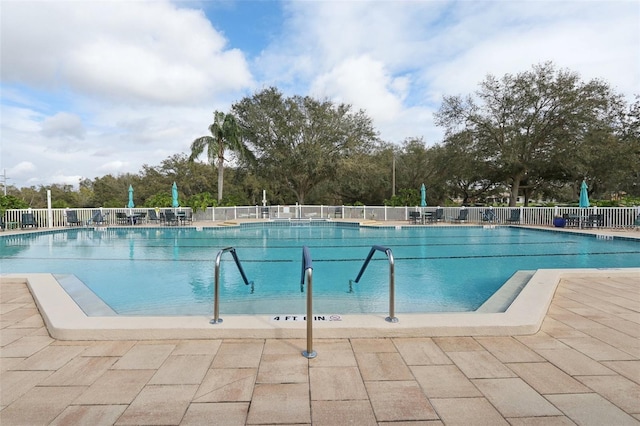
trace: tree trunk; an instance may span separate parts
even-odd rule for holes
[[[224,150],[223,141],[219,139],[218,156],[218,202],[221,202],[223,195],[223,177],[224,171],[223,167],[224,159]]]
[[[219,203],[222,200],[223,196],[223,176],[224,172],[223,167],[223,161],[220,160],[222,159],[218,159],[218,198],[217,198]]]
[[[517,200],[520,186],[521,179],[521,175],[517,175],[512,178],[513,180],[511,188],[511,192],[509,202],[509,207],[516,207]]]

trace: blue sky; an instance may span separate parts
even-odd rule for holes
[[[395,0],[269,1],[233,0],[211,1],[125,0],[2,0],[0,6],[0,169],[6,169],[9,184],[20,187],[62,183],[76,185],[83,178],[91,179],[107,174],[138,173],[144,164],[154,166],[170,156],[188,152],[191,140],[206,133],[214,110],[229,111],[231,104],[263,88],[276,86],[287,95],[307,95],[348,103],[367,112],[383,140],[399,144],[407,138],[420,137],[429,145],[442,141],[442,131],[432,122],[443,95],[472,94],[488,73],[497,76],[529,70],[532,65],[547,61],[579,73],[584,80],[602,78],[631,103],[640,91],[640,2],[633,0],[580,1],[508,0],[478,1]]]

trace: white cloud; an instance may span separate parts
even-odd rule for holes
[[[200,11],[180,8],[166,1],[67,2],[63,1],[47,2],[25,0],[21,2],[8,2],[3,5],[3,14],[12,18],[3,19],[3,38],[2,49],[3,79],[57,90],[62,87],[76,90],[81,94],[119,101],[142,103],[170,103],[175,104],[201,102],[220,92],[241,90],[252,85],[252,79],[242,52],[226,49],[226,42]]]
[[[112,161],[107,163],[103,164],[97,168],[97,171],[107,174],[112,174],[116,175],[120,173],[126,172],[130,164],[124,161]]]
[[[406,86],[404,79],[395,79],[386,71],[382,62],[373,60],[365,55],[360,57],[348,58],[326,73],[318,76],[312,84],[310,93],[318,97],[329,97],[339,102],[344,102],[352,104],[357,108],[366,108],[369,115],[374,119],[384,121],[396,118],[402,107],[402,100],[406,93],[403,93]]]
[[[86,133],[80,117],[74,114],[63,112],[59,112],[53,116],[45,119],[42,123],[42,134],[47,137],[51,138],[53,137],[68,138],[83,139]]]
[[[27,174],[33,173],[36,169],[35,165],[31,162],[27,161],[23,161],[6,171],[10,176],[23,176]]]
[[[50,176],[51,181],[57,183],[57,184],[70,185],[77,189],[80,182],[84,177],[79,175],[67,175],[63,173],[59,172]],[[42,184],[42,182],[33,182],[38,183]]]

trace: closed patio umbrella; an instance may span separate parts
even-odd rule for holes
[[[581,186],[579,205],[579,207],[583,208],[587,208],[591,206],[590,205],[588,195],[588,188],[586,183],[583,179]]]
[[[426,197],[426,188],[424,184],[424,182],[421,186],[420,190],[421,192],[421,207],[425,207],[427,206]]]
[[[178,195],[178,191],[176,183],[174,182],[172,186],[172,207],[175,208],[179,207]]]
[[[133,208],[135,207],[133,199],[133,187],[130,185],[128,190],[129,194],[128,208]]]

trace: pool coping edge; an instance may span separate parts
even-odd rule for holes
[[[267,338],[304,338],[306,334],[306,321],[272,321],[270,315],[223,315],[224,322],[213,325],[209,323],[210,317],[204,316],[141,317],[123,316],[88,317],[58,283],[51,273],[34,274],[8,274],[0,276],[0,281],[17,281],[26,282],[51,336],[60,340],[155,340],[178,339]],[[383,314],[369,315],[355,314],[341,316],[341,321],[314,322],[313,335],[317,338],[425,337],[442,336],[473,336],[486,335],[497,336],[534,334],[539,330],[561,279],[568,276],[619,275],[640,276],[640,268],[610,268],[596,269],[538,269],[506,311],[502,313],[485,313],[473,312],[457,313],[399,314],[397,323],[386,322]]]

